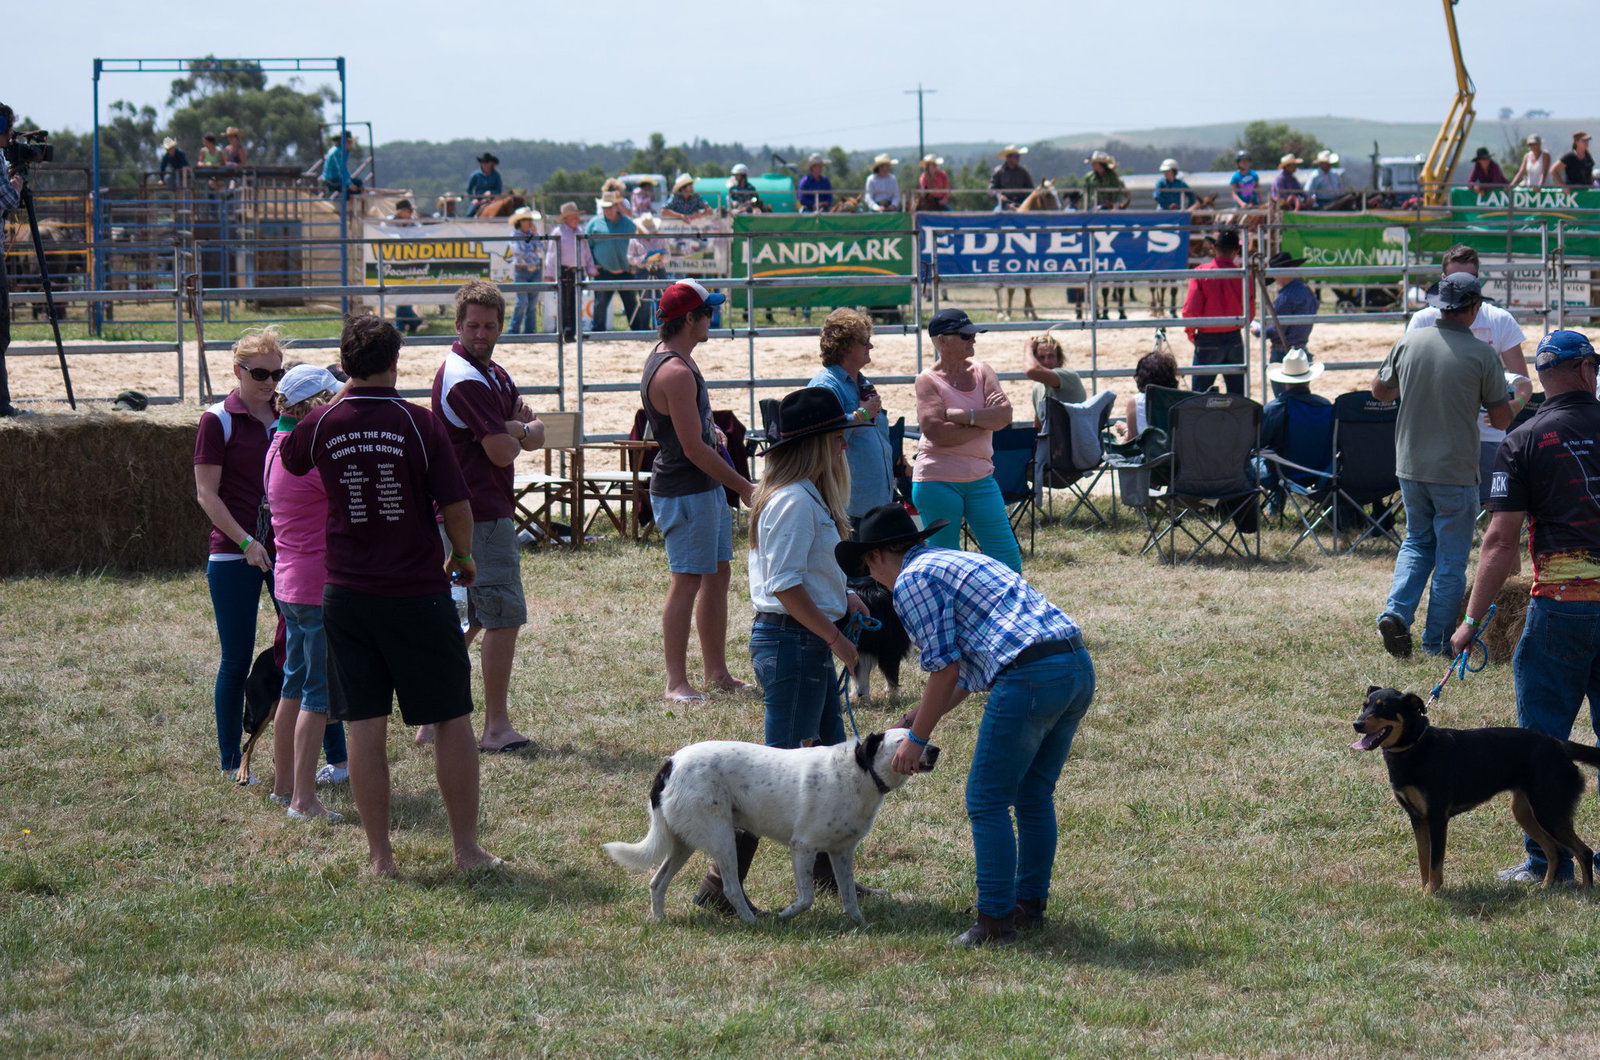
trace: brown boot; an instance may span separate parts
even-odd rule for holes
[[[1033,930],[1042,928],[1046,925],[1045,912],[1047,898],[1018,899],[1012,914],[1012,926],[1018,930]]]
[[[1017,940],[1017,934],[1013,926],[1011,913],[997,919],[978,911],[976,922],[965,932],[954,939],[954,944],[963,947],[990,946],[1001,946],[1014,944]]]
[[[737,911],[724,894],[722,876],[714,863],[703,879],[693,900],[695,904],[731,916],[738,916]],[[759,842],[759,835],[736,829],[735,834],[738,878],[742,888]],[[765,916],[765,911],[756,906],[746,892],[746,900],[755,916]]]

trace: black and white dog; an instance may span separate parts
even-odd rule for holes
[[[735,741],[705,741],[678,750],[658,771],[649,794],[649,833],[640,843],[604,843],[605,852],[629,870],[653,874],[650,885],[652,916],[662,919],[667,886],[696,849],[708,852],[720,869],[725,896],[746,923],[756,920],[738,880],[735,829],[742,829],[790,847],[797,899],[776,915],[786,920],[811,907],[814,899],[813,870],[817,854],[826,853],[832,863],[845,913],[858,923],[866,923],[858,907],[852,853],[870,830],[885,796],[910,778],[891,770],[890,761],[910,733],[899,728],[830,746],[781,749]],[[940,751],[932,745],[921,749],[919,772],[932,771]]]
[[[900,666],[910,653],[912,647],[910,639],[894,610],[891,591],[870,578],[860,578],[849,581],[849,588],[858,595],[881,626],[877,630],[863,629],[857,648],[859,657],[857,665],[851,674],[853,694],[861,703],[869,702],[871,697],[871,675],[874,668],[882,670],[891,697],[898,695]]]

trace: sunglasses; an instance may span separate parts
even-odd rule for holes
[[[270,379],[275,382],[281,380],[285,374],[285,369],[281,368],[273,370],[257,367],[244,367],[244,371],[249,374],[251,378],[258,382],[265,382]]]
[[[970,334],[956,333],[955,337],[964,342],[971,343],[975,343],[976,339],[976,333]]]
[[[712,318],[715,314],[715,307],[703,306],[691,311],[691,317]]]

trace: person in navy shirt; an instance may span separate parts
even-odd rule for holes
[[[469,176],[466,196],[470,203],[467,216],[475,216],[480,208],[496,197],[502,194],[502,178],[496,167],[499,160],[495,155],[486,151],[476,160],[480,168]]]
[[[798,186],[799,210],[803,213],[814,213],[829,212],[833,202],[831,181],[825,174],[825,160],[821,154],[812,154],[808,159],[806,175],[801,177]]]

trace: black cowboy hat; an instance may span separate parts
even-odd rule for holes
[[[844,411],[836,393],[824,387],[809,387],[789,393],[782,399],[772,429],[772,433],[764,452],[769,453],[785,445],[809,436],[865,426]]]
[[[498,164],[499,160],[496,156],[486,150],[483,154],[478,157],[476,161],[480,163],[488,162],[489,163]]]
[[[1475,161],[1487,159],[1492,159],[1492,154],[1488,148],[1480,146],[1475,153],[1473,157]]]
[[[876,549],[903,544],[908,545],[923,541],[948,525],[948,519],[937,519],[920,531],[910,515],[901,505],[892,503],[875,507],[863,516],[858,525],[856,540],[840,541],[835,548],[836,561],[849,577],[863,576],[866,572],[862,562],[866,554]]]
[[[1267,265],[1268,269],[1297,268],[1305,264],[1306,258],[1295,258],[1285,251],[1280,251],[1273,254],[1268,260]],[[1264,283],[1271,284],[1275,282],[1274,277],[1266,277]]]

